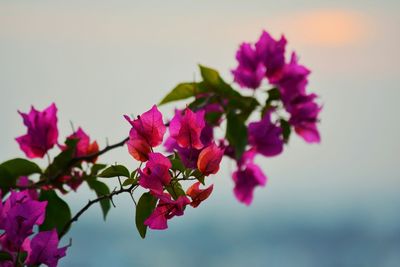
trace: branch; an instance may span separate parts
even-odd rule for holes
[[[89,209],[92,205],[105,199],[110,199],[110,200],[115,196],[122,193],[127,192],[131,194],[137,185],[138,184],[133,184],[128,188],[122,188],[119,190],[114,191],[109,194],[101,196],[96,199],[92,200],[89,200],[87,204],[80,210],[79,210],[75,216],[71,218],[71,220],[67,222],[65,226],[63,228],[60,234],[60,239],[65,235],[72,224],[73,222],[77,221],[82,214]]]

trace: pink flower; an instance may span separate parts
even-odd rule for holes
[[[49,107],[42,111],[38,111],[32,106],[29,114],[19,112],[23,119],[24,124],[27,128],[27,134],[16,138],[17,143],[18,142],[21,149],[29,158],[42,158],[46,154],[49,149],[53,148],[57,141],[58,136],[57,121],[57,109],[54,103],[49,106]]]
[[[148,155],[153,147],[155,147],[161,144],[163,140],[164,135],[166,131],[166,127],[163,122],[162,115],[157,108],[155,104],[150,110],[144,113],[135,120],[131,120],[128,116],[124,116],[127,121],[132,125],[130,132],[130,138],[127,144],[129,153],[136,159],[140,161],[144,162],[148,160]]]
[[[264,31],[263,32],[256,44],[255,43],[257,57],[264,65],[266,69],[266,75],[270,82],[276,81],[281,76],[281,71],[285,64],[285,52],[286,40],[283,35],[279,41],[273,39],[268,32]]]
[[[197,166],[201,173],[202,173],[207,176],[211,174],[214,174],[218,172],[220,163],[224,154],[224,150],[220,148],[217,147],[215,143],[212,143],[212,144],[202,150],[199,155],[197,163]]]
[[[185,108],[183,116],[179,110],[171,121],[169,126],[171,137],[175,139],[180,147],[185,148],[190,148],[201,149],[204,145],[200,139],[202,130],[205,126],[205,122],[204,117],[205,111],[203,110],[199,111],[195,113],[188,108]]]
[[[291,104],[291,115],[289,123],[294,126],[295,132],[303,138],[306,142],[311,143],[320,143],[320,135],[318,129],[317,130],[318,115],[322,108],[313,100],[317,97],[314,93],[309,95],[300,96],[293,100]]]
[[[262,62],[260,57],[258,57],[256,51],[252,45],[248,43],[243,43],[240,47],[236,54],[236,58],[239,64],[237,68],[231,72],[234,76],[234,79],[240,86],[245,88],[256,89],[260,86],[261,82],[265,75],[266,71],[265,67]]]
[[[21,246],[26,238],[32,234],[34,225],[40,225],[44,222],[45,216],[45,210],[47,205],[47,201],[42,201],[32,200],[27,189],[23,191],[19,192],[12,191],[9,197],[5,202],[1,210],[0,219],[0,229],[4,229],[5,231],[3,242],[8,244],[8,248],[13,251],[17,251]]]
[[[151,229],[160,230],[167,229],[168,227],[167,221],[175,216],[180,216],[184,214],[184,210],[186,205],[190,204],[190,200],[185,196],[181,196],[176,200],[172,200],[170,194],[165,193],[157,196],[160,200],[157,206],[151,215],[145,220],[144,224],[148,226]]]
[[[91,143],[90,141],[90,137],[85,133],[81,127],[79,127],[77,131],[66,138],[69,139],[74,139],[78,140],[76,147],[76,157],[80,157],[90,155],[98,152],[99,151],[99,147],[96,141],[95,141]],[[96,162],[97,158],[96,158],[92,160],[93,163]]]
[[[52,230],[40,232],[33,237],[30,246],[30,251],[28,251],[28,257],[26,263],[28,265],[36,265],[45,264],[50,267],[56,267],[59,259],[65,256],[66,254],[67,247],[58,248],[59,241],[57,233],[55,229]]]
[[[186,194],[192,199],[192,203],[191,201],[190,205],[195,208],[200,205],[201,202],[205,200],[209,197],[213,190],[213,185],[212,185],[205,189],[201,189],[199,188],[200,184],[200,182],[197,182],[195,183],[187,189]]]
[[[249,144],[255,148],[257,152],[263,155],[268,157],[275,156],[281,153],[283,149],[283,141],[281,137],[282,133],[282,129],[271,122],[271,116],[270,112],[267,112],[261,121],[255,122],[250,123],[248,129],[248,136]]]
[[[142,172],[140,169],[140,175],[139,184],[143,187],[149,189],[153,192],[157,194],[162,194],[163,190],[163,186],[169,185],[171,178],[169,171],[172,165],[169,159],[160,153],[149,153],[149,160],[146,165]]]
[[[233,179],[235,183],[234,192],[235,195],[238,200],[239,201],[247,205],[250,205],[253,199],[253,194],[255,187],[260,186],[265,186],[267,178],[259,167],[253,163],[248,163],[244,169],[240,169],[233,173]]]
[[[302,65],[298,64],[298,58],[294,52],[291,57],[291,61],[283,67],[282,72],[280,79],[276,83],[279,89],[281,96],[282,100],[285,104],[285,108],[290,112],[290,102],[294,99],[300,95],[304,95],[305,93],[306,87],[308,83],[308,75],[312,72]]]

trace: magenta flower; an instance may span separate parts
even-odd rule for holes
[[[261,82],[265,75],[266,71],[265,67],[258,56],[255,49],[251,44],[247,43],[243,43],[240,47],[236,54],[236,58],[239,64],[237,68],[231,72],[234,76],[234,80],[242,87],[245,88],[256,89],[260,86]]]
[[[270,112],[267,112],[261,121],[257,122],[250,123],[248,129],[248,136],[249,144],[255,148],[257,152],[263,155],[268,157],[275,156],[281,153],[283,149],[283,141],[281,137],[282,129],[271,122],[271,116]]]
[[[47,205],[46,201],[31,200],[28,190],[23,191],[19,192],[12,191],[9,197],[5,202],[1,210],[0,219],[0,228],[5,230],[4,238],[3,241],[7,243],[9,248],[13,251],[17,251],[21,246],[26,238],[33,233],[33,227],[36,225],[40,225],[44,222],[45,216],[45,210]]]
[[[186,193],[192,200],[193,201],[189,204],[194,208],[198,207],[201,203],[209,197],[213,190],[213,185],[211,185],[207,188],[205,189],[201,189],[199,188],[200,184],[200,182],[197,182],[195,183],[187,189]]]
[[[204,145],[200,139],[202,131],[205,126],[205,122],[204,117],[205,111],[203,110],[199,111],[195,113],[188,108],[185,108],[183,116],[180,111],[176,111],[175,115],[171,121],[169,126],[171,137],[175,139],[178,145],[183,148],[189,148],[202,149]]]
[[[239,201],[247,205],[250,205],[253,199],[253,195],[255,187],[260,186],[265,186],[267,178],[259,167],[253,163],[248,163],[243,170],[238,170],[234,172],[232,177],[235,183],[234,192],[235,195],[238,200]]]
[[[279,41],[273,39],[268,32],[264,31],[263,32],[256,44],[255,44],[257,56],[264,65],[266,69],[266,76],[272,84],[274,81],[278,80],[281,74],[282,69],[285,64],[285,52],[286,40],[283,35]]]
[[[165,193],[157,196],[160,200],[157,206],[151,215],[145,220],[144,224],[148,226],[150,229],[159,230],[167,229],[168,227],[167,221],[175,216],[180,216],[184,214],[184,210],[186,205],[190,204],[190,200],[185,196],[181,196],[176,200],[172,200],[170,194]]]
[[[172,165],[169,159],[160,153],[149,153],[149,160],[146,165],[142,172],[140,169],[140,175],[139,184],[143,187],[149,189],[153,192],[157,194],[162,194],[163,190],[163,186],[169,185],[171,178],[169,171]]]
[[[305,93],[306,86],[308,82],[308,75],[310,74],[310,70],[303,66],[298,64],[298,59],[295,53],[293,53],[290,62],[284,66],[280,80],[275,84],[278,86],[281,96],[282,100],[285,104],[285,108],[290,112],[290,102],[298,96],[300,95],[304,95]]]
[[[317,130],[318,115],[322,108],[316,103],[314,101],[317,95],[313,94],[308,95],[300,96],[293,100],[291,104],[291,115],[289,123],[294,126],[295,132],[303,138],[306,142],[311,143],[320,143],[320,135],[318,129]]]
[[[30,251],[28,251],[28,257],[26,263],[28,265],[36,265],[45,264],[50,267],[56,267],[59,259],[65,256],[66,254],[67,247],[58,248],[59,241],[57,233],[55,229],[52,230],[40,232],[33,237],[30,246]]]
[[[69,139],[74,139],[78,140],[76,147],[76,157],[80,157],[90,155],[98,152],[99,151],[99,147],[97,142],[95,141],[91,143],[89,135],[86,134],[80,126],[77,131],[66,138]],[[96,162],[97,158],[96,158],[92,160],[92,162]]]
[[[161,144],[163,140],[164,135],[166,131],[166,127],[163,122],[162,115],[157,108],[155,104],[150,110],[144,113],[134,120],[132,120],[126,115],[124,116],[127,121],[132,125],[130,132],[130,138],[127,144],[129,153],[136,159],[140,161],[144,162],[148,160],[148,155],[153,147],[155,147]]]
[[[199,155],[197,163],[197,167],[200,171],[200,172],[206,176],[217,173],[218,172],[220,163],[224,154],[224,150],[220,148],[214,143],[212,143],[212,144],[202,150]]]
[[[16,138],[17,143],[18,142],[21,149],[29,158],[42,158],[46,154],[49,149],[53,148],[57,141],[58,136],[57,121],[57,109],[54,103],[49,106],[49,107],[42,111],[38,111],[32,106],[29,114],[19,112],[23,119],[23,123],[27,128],[27,134]]]

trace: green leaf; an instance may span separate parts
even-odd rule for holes
[[[174,155],[170,156],[169,155],[169,159],[172,165],[172,170],[177,170],[182,172],[186,169],[179,156],[176,152]]]
[[[167,186],[165,186],[166,190],[169,192],[173,199],[177,200],[179,196],[183,196],[186,195],[186,194],[181,185],[178,181],[173,181]]]
[[[105,183],[95,180],[88,180],[87,182],[90,188],[95,191],[95,192],[98,198],[99,197],[110,194],[110,191],[108,187]],[[103,219],[106,220],[106,217],[111,207],[110,199],[107,198],[100,201],[100,205],[103,213]]]
[[[46,175],[51,177],[55,175],[59,174],[59,172],[70,168],[71,162],[71,161],[75,156],[76,144],[77,146],[78,139],[68,139],[65,141],[66,149],[56,156],[53,161],[48,167],[45,171]],[[75,163],[79,165],[79,162]]]
[[[144,226],[144,221],[149,217],[155,208],[157,203],[157,199],[148,192],[143,194],[139,200],[139,201],[136,208],[136,216],[135,218],[136,226],[141,237],[144,239],[146,235],[147,230],[147,226],[145,224]]]
[[[239,159],[245,150],[247,143],[247,128],[243,120],[239,119],[241,118],[234,113],[236,112],[229,112],[227,115],[227,122],[226,137],[229,143],[235,150],[235,155],[237,159]]]
[[[196,83],[180,83],[168,94],[163,98],[159,105],[162,105],[171,102],[185,99],[196,95]]]
[[[40,231],[50,230],[56,228],[59,235],[63,229],[66,224],[71,220],[71,212],[69,207],[67,203],[58,196],[54,190],[42,190],[39,197],[39,201],[47,201],[46,214],[45,220],[43,224],[39,226]]]
[[[291,131],[291,126],[288,121],[287,121],[283,119],[280,120],[280,125],[282,129],[282,133],[284,142],[287,143],[288,143],[290,137]]]
[[[197,169],[190,175],[193,176],[200,182],[200,183],[204,185],[205,183],[204,181],[205,177],[203,173],[202,173]]]
[[[124,186],[131,185],[136,183],[136,179],[132,178],[129,178],[125,180],[122,185]]]
[[[28,176],[36,173],[41,174],[42,172],[39,166],[33,162],[25,159],[19,158],[14,158],[16,159],[9,160],[0,164],[0,187],[3,192],[4,196],[8,191],[10,187],[15,187],[17,179],[21,176]]]
[[[201,65],[199,65],[200,70],[202,78],[206,82],[210,85],[214,87],[219,87],[221,83],[221,79],[219,73],[215,70],[211,68]]]
[[[100,170],[104,169],[104,168],[108,166],[105,164],[95,164],[91,167],[91,171],[90,175],[92,176],[96,176]]]
[[[137,170],[137,169],[133,171],[132,171],[130,175],[130,178],[135,179],[136,178]]]
[[[99,177],[108,178],[120,176],[130,178],[130,173],[128,169],[125,166],[121,165],[113,165],[109,167],[101,172],[98,176]]]
[[[8,252],[4,251],[0,251],[0,262],[8,261],[12,261],[13,259],[12,257]]]

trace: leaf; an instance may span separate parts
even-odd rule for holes
[[[133,171],[132,171],[130,175],[130,178],[135,179],[136,178],[137,170],[137,169]]]
[[[215,70],[211,68],[201,65],[199,65],[200,70],[203,80],[214,87],[219,87],[221,83],[221,79],[219,73]]]
[[[288,143],[290,137],[291,131],[291,126],[288,121],[287,121],[283,119],[280,120],[280,125],[282,129],[282,133],[284,142],[287,143]]]
[[[172,181],[170,185],[164,187],[166,188],[166,189],[170,194],[174,200],[178,199],[179,196],[183,196],[187,194],[185,192],[182,188],[181,184],[177,181]]]
[[[201,184],[205,185],[204,178],[205,180],[205,177],[203,173],[202,173],[197,169],[190,175],[196,178]]]
[[[160,105],[162,105],[171,102],[185,99],[196,95],[196,83],[180,83],[169,93],[165,96],[159,104]]]
[[[236,159],[239,159],[245,150],[247,143],[247,128],[244,122],[234,113],[236,112],[229,112],[227,115],[227,122],[226,137],[230,145],[234,148],[235,152]]]
[[[25,159],[19,158],[14,158],[16,159],[9,160],[0,164],[0,187],[3,191],[3,196],[8,191],[10,187],[15,187],[17,179],[21,176],[28,176],[37,173],[41,175],[42,171],[39,166],[35,163]]]
[[[90,188],[96,192],[97,197],[105,196],[106,195],[110,194],[110,191],[108,187],[105,183],[95,180],[88,180],[87,182]],[[111,207],[110,199],[106,198],[102,200],[101,199],[100,204],[103,214],[103,219],[106,220],[106,217]]]
[[[135,220],[137,229],[141,237],[144,239],[146,235],[147,230],[147,226],[145,224],[144,226],[144,221],[150,216],[155,208],[157,203],[157,199],[148,192],[142,195],[138,202],[136,209],[136,215]]]
[[[43,224],[39,226],[40,231],[50,230],[56,228],[59,235],[63,229],[66,224],[71,220],[71,212],[69,207],[67,203],[58,196],[54,190],[41,190],[39,198],[40,201],[47,201],[46,214],[45,220]]]
[[[136,179],[132,178],[129,178],[125,180],[122,185],[124,186],[131,185],[135,183],[136,183]]]
[[[8,252],[4,251],[0,251],[0,262],[8,261],[12,261],[13,258],[12,257]]]
[[[121,165],[113,165],[109,167],[101,172],[98,176],[99,177],[108,178],[120,176],[130,178],[130,173],[128,169],[125,166]]]
[[[108,166],[105,164],[94,164],[91,168],[91,169],[90,175],[92,176],[96,176],[100,170],[104,169],[104,168]]]
[[[45,171],[45,174],[50,177],[60,173],[60,171],[66,170],[74,166],[70,166],[71,164],[71,160],[74,158],[75,154],[76,147],[78,140],[79,139],[68,139],[65,141],[66,149],[56,156],[53,161],[48,167]],[[80,162],[76,162],[77,165]]]
[[[174,154],[168,157],[172,165],[172,170],[177,170],[182,172],[186,169],[179,156],[177,153],[174,153]]]

